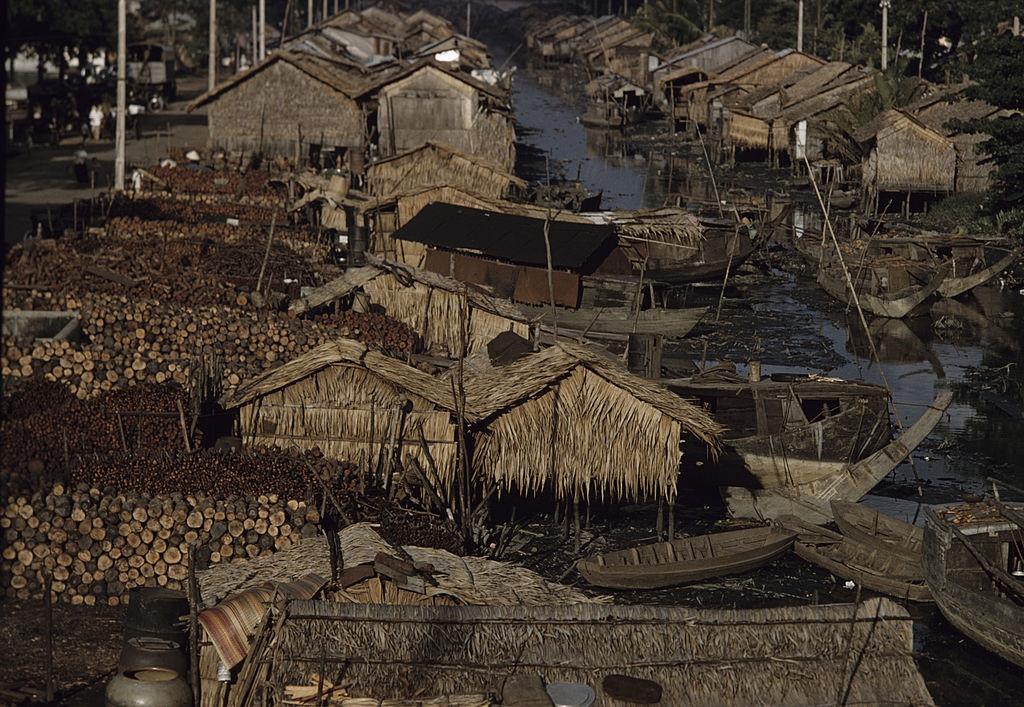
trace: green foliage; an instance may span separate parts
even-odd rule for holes
[[[636,26],[650,32],[654,35],[656,47],[666,49],[692,41],[700,35],[701,21],[701,5],[695,0],[653,0],[641,6],[631,20]]]
[[[984,132],[992,137],[981,145],[996,166],[995,177],[989,195],[989,210],[1002,228],[1024,235],[1024,116],[1014,115],[976,122],[958,127],[976,132]],[[1005,34],[988,37],[977,43],[975,60],[968,70],[977,83],[971,90],[972,97],[987,101],[1000,108],[1014,110],[1024,110],[1024,38]]]
[[[930,206],[928,212],[919,220],[923,227],[938,231],[952,233],[983,233],[992,231],[994,225],[987,208],[985,194],[965,192],[952,194]]]

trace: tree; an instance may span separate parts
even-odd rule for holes
[[[995,179],[989,194],[990,209],[999,219],[1020,232],[1024,230],[1024,116],[1019,114],[971,123],[963,127],[992,136],[983,145],[996,167]],[[969,68],[971,78],[977,83],[970,90],[971,97],[986,101],[999,108],[1014,111],[1024,111],[1024,37],[1015,37],[1008,33],[987,37],[976,44],[976,56]]]

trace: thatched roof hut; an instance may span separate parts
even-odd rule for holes
[[[881,193],[912,194],[916,193],[933,194],[950,192],[954,190],[957,157],[953,141],[906,113],[896,110],[886,110],[870,123],[856,132],[854,136],[865,153],[862,169],[862,188],[867,196],[877,202]]]
[[[726,38],[716,38],[709,36],[707,40],[698,40],[675,51],[669,52],[662,63],[655,67],[653,74],[654,82],[663,83],[667,74],[687,68],[695,68],[707,74],[717,73],[723,67],[760,49],[757,46],[738,36],[734,35]]]
[[[364,121],[360,98],[372,80],[370,76],[357,68],[325,58],[297,52],[277,51],[249,70],[241,72],[191,102],[188,111],[207,106],[210,145],[218,148],[291,157],[305,153],[310,144],[320,144],[323,149],[363,149]]]
[[[930,705],[934,704],[914,661],[913,622],[906,610],[890,599],[878,598],[861,603],[733,610],[654,606],[603,606],[599,605],[480,607],[382,606],[293,601],[279,630],[272,679],[276,686],[316,684],[312,676],[319,664],[344,665],[350,694],[399,699],[419,694],[452,695],[472,691],[500,695],[509,675],[533,673],[550,682],[580,682],[595,689],[598,705],[627,705],[604,692],[605,678],[614,673],[655,681],[662,689],[660,704],[677,706],[774,704],[797,705],[856,704]]]
[[[428,141],[410,150],[375,162],[367,167],[366,176],[370,192],[379,198],[386,199],[432,187],[452,187],[495,199],[509,196],[513,189],[525,189],[526,183],[499,164],[477,154],[466,153],[447,144]]]
[[[341,339],[326,343],[245,383],[220,401],[225,410],[238,410],[242,443],[311,449],[317,446],[327,457],[351,461],[375,475],[390,464],[392,448],[399,451],[399,458],[414,457],[426,468],[428,462],[419,437],[421,432],[440,473],[450,480],[456,457],[455,425],[450,414],[455,408],[451,386],[432,376],[353,340]]]
[[[440,549],[411,546],[397,547],[385,541],[370,523],[355,523],[338,532],[342,563],[339,585],[320,592],[331,572],[330,553],[325,537],[305,538],[270,556],[232,563],[221,563],[197,574],[202,604],[232,618],[228,621],[206,621],[201,643],[200,662],[204,706],[226,705],[229,696],[234,699],[242,681],[218,682],[218,667],[225,658],[221,650],[231,648],[229,662],[245,659],[239,672],[244,672],[247,664],[264,659],[265,644],[259,640],[260,621],[277,590],[288,599],[322,597],[316,604],[327,609],[336,604],[408,605],[413,606],[489,606],[595,604],[606,603],[606,597],[591,597],[571,587],[549,582],[531,570],[481,557],[462,557]],[[417,574],[409,578],[393,571],[395,564],[379,562],[382,555],[390,559],[432,566],[429,582]]]
[[[1008,115],[1012,112],[1004,110],[983,101],[966,99],[954,94],[943,94],[937,101],[920,101],[920,108],[913,113],[921,122],[942,133],[953,141],[957,154],[957,164],[955,190],[961,192],[983,192],[989,189],[991,182],[991,175],[995,168],[990,156],[981,146],[991,136],[981,132],[965,132],[958,124],[981,120],[987,120]]]
[[[446,144],[462,152],[482,156],[507,172],[513,167],[515,159],[515,138],[508,97],[504,91],[456,70],[449,70],[434,62],[422,60],[378,84],[377,128],[381,156],[395,156],[431,141]]]
[[[468,353],[475,353],[500,333],[511,332],[528,339],[532,338],[530,321],[526,314],[506,300],[492,297],[449,277],[370,256],[368,266],[356,268],[312,291],[290,304],[289,313],[296,316],[347,297],[357,291],[364,293],[369,301],[364,306],[380,309],[390,317],[405,324],[416,333],[427,351],[444,356],[458,356],[462,350],[463,303],[465,307]]]
[[[625,499],[674,498],[680,465],[680,440],[688,434],[716,449],[720,428],[703,409],[680,398],[655,382],[633,375],[617,362],[583,345],[565,342],[465,380],[466,408],[479,431],[475,438],[473,468],[503,489],[533,496],[549,488],[557,499],[585,500],[591,497]]]

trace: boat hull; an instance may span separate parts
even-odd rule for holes
[[[802,526],[802,530],[809,531],[807,537],[801,535],[794,544],[794,552],[804,560],[822,568],[839,578],[852,581],[867,589],[898,598],[918,602],[932,602],[932,596],[921,572],[920,564],[913,567],[900,567],[900,562],[891,558],[880,557],[877,550],[822,528],[814,526]],[[796,530],[800,526],[789,526]]]
[[[688,538],[671,542],[655,544],[580,560],[576,566],[581,575],[592,585],[615,589],[653,589],[680,585],[720,576],[745,572],[770,562],[788,550],[794,541],[795,533],[779,528],[758,528],[751,544],[739,551],[716,556],[713,550],[708,550],[709,557],[675,562],[643,563],[644,555],[656,559],[659,551],[665,553],[669,546],[686,541],[697,541],[701,539]],[[635,551],[637,562],[630,564],[600,564],[605,557],[613,559]],[[710,538],[709,542],[722,543],[731,536],[739,537],[752,531],[742,530],[701,537]]]
[[[986,649],[1019,666],[1024,667],[1024,605],[1012,601],[994,591],[987,591],[977,581],[978,576],[985,576],[985,570],[972,558],[949,524],[934,507],[925,510],[924,549],[924,563],[925,577],[935,601],[944,617],[962,633]],[[966,527],[963,531],[967,537],[982,540],[999,531],[999,526],[972,530]],[[1020,530],[1014,523],[1002,525],[1003,531]],[[976,586],[969,586],[968,582],[974,582]]]
[[[835,500],[855,502],[861,498],[906,458],[928,436],[952,401],[952,393],[945,391],[940,393],[920,418],[897,439],[869,457],[838,472],[807,483],[771,488],[750,488],[731,486],[722,487],[721,492],[731,514],[738,517],[773,519],[788,514],[816,523],[832,521],[831,502]]]

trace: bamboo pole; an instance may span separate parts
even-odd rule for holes
[[[255,292],[260,292],[263,278],[268,259],[270,254],[271,246],[273,239],[276,222],[276,212],[272,215],[272,219],[267,242],[263,260],[261,264],[256,287]]]

